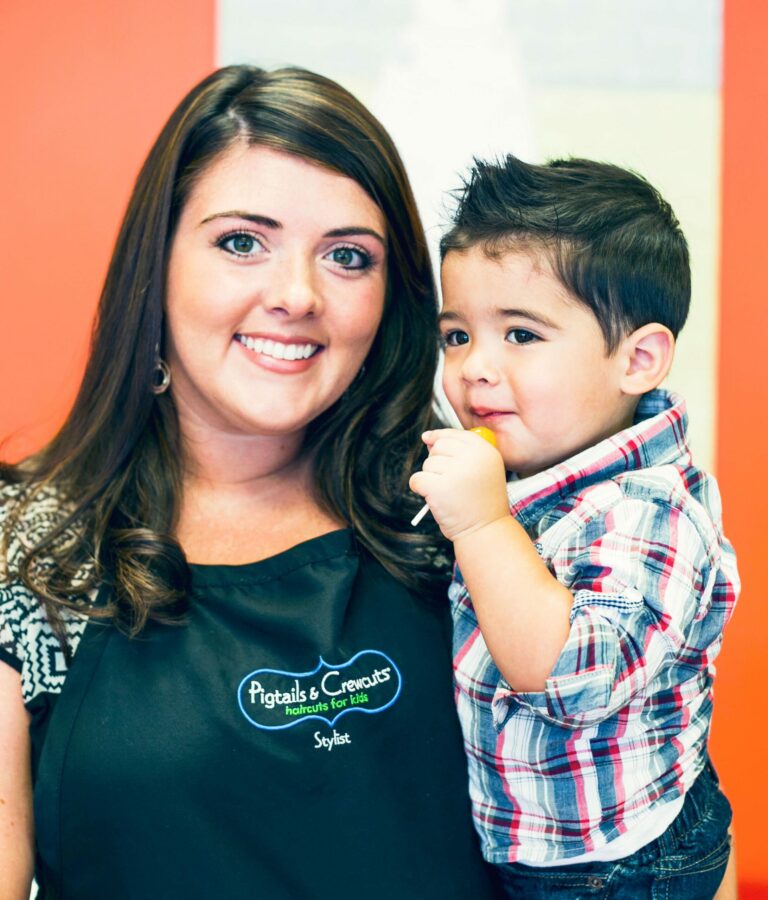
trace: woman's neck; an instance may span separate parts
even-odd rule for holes
[[[175,533],[190,562],[231,565],[257,561],[344,525],[320,507],[313,487],[311,457],[302,452],[303,434],[284,436],[256,436],[188,429],[182,429],[185,454],[183,490]]]
[[[252,435],[233,430],[227,431],[208,427],[203,423],[189,420],[181,423],[185,478],[192,483],[199,482],[223,486],[238,486],[242,489],[257,488],[263,480],[270,480],[303,464],[303,454],[304,430],[285,435]]]

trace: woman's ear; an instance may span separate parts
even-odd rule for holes
[[[624,394],[638,396],[658,387],[667,375],[671,367],[674,356],[675,338],[667,327],[658,323],[650,323],[639,328],[624,338],[621,345],[620,352],[625,365],[621,380],[621,389]]]

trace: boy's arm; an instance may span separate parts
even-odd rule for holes
[[[411,478],[411,488],[426,498],[433,514],[446,537],[453,542],[457,561],[470,594],[483,637],[497,667],[507,682],[517,691],[541,691],[567,640],[572,594],[548,570],[525,531],[509,514],[504,464],[499,452],[476,434],[444,428],[424,435],[431,452],[422,471]]]
[[[456,543],[462,575],[468,586],[486,645],[513,691],[500,684],[494,701],[496,722],[501,726],[510,703],[521,704],[558,725],[575,728],[604,720],[629,702],[672,659],[693,671],[704,672],[717,654],[736,595],[728,547],[721,549],[714,528],[707,538],[684,512],[644,489],[631,497],[614,481],[595,485],[582,498],[578,523],[562,530],[562,540],[548,551],[548,558],[562,585],[552,575],[521,528],[510,527],[507,503],[502,462],[497,452],[474,434],[446,431],[427,433],[431,453],[422,472],[412,478],[412,487],[426,497],[444,533]],[[531,676],[531,669],[544,690],[523,690],[514,679]],[[560,619],[557,595],[545,577],[539,580],[541,570],[567,594]],[[515,653],[524,660],[518,673]]]
[[[511,687],[518,692],[541,692],[565,645],[570,629],[569,613],[573,602],[573,594],[553,576],[541,559],[525,531],[507,511],[505,516],[454,537],[456,560],[470,594],[483,638],[498,669]]]

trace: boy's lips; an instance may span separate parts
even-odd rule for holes
[[[500,416],[513,415],[515,411],[509,410],[492,408],[481,406],[471,406],[470,411],[471,415],[480,419],[487,419]]]

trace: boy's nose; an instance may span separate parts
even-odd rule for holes
[[[477,347],[473,347],[464,358],[461,371],[461,378],[468,383],[481,383],[494,384],[499,381],[498,370],[490,356]]]

